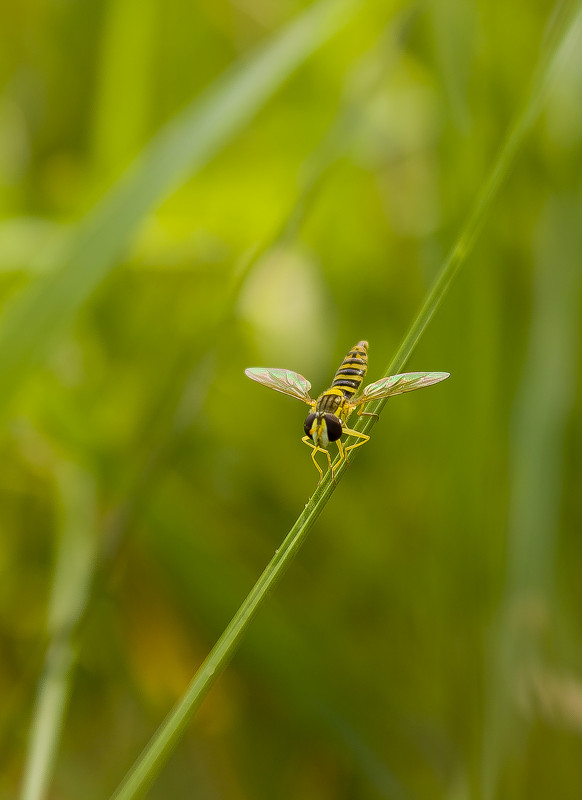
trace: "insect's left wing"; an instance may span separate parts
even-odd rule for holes
[[[257,382],[275,390],[301,400],[306,403],[311,405],[313,401],[308,393],[312,385],[300,374],[288,370],[272,368],[258,368],[249,368],[245,369],[245,373],[248,377]]]
[[[375,400],[404,393],[409,392],[432,385],[444,380],[449,377],[450,373],[444,372],[420,372],[418,373],[408,373],[396,375],[381,379],[365,387],[361,396],[355,400],[354,405],[358,405]]]

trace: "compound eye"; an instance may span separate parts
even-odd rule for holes
[[[307,416],[307,417],[304,423],[304,430],[306,435],[310,437],[310,431],[312,427],[316,414],[312,413]]]
[[[326,423],[328,439],[331,442],[338,440],[342,434],[342,425],[340,420],[334,414],[326,413],[324,416]]]

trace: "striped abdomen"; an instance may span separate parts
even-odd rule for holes
[[[333,380],[331,388],[340,390],[348,401],[358,392],[362,383],[367,370],[368,357],[367,355],[368,341],[360,341],[349,351],[336,373]]]

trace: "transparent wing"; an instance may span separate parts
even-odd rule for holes
[[[381,379],[365,387],[361,396],[357,398],[354,404],[355,406],[371,401],[412,391],[432,385],[444,380],[449,377],[450,373],[444,372],[420,372],[416,373],[408,373],[396,375]]]
[[[289,370],[272,368],[262,368],[249,368],[245,369],[245,374],[253,380],[268,387],[285,394],[303,401],[308,404],[314,403],[309,394],[311,385],[304,377],[299,374]]]

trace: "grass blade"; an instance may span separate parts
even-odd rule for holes
[[[506,137],[492,169],[479,191],[470,214],[458,238],[412,326],[386,370],[386,375],[395,374],[402,369],[447,292],[450,285],[472,248],[495,198],[508,173],[520,144],[539,116],[551,82],[564,59],[579,38],[581,21],[580,4],[576,3],[577,13],[573,16],[571,7],[566,4],[562,6],[560,19],[556,20],[552,28],[553,35],[533,76],[529,92]]]
[[[254,616],[301,546],[335,488],[328,472],[278,550],[198,671],[181,699],[159,728],[114,795],[114,800],[131,800],[141,795],[153,782],[189,722],[213,684],[232,658]],[[553,29],[554,33],[536,71],[524,105],[510,129],[502,148],[453,249],[440,271],[420,311],[385,374],[393,374],[403,367],[443,300],[453,280],[465,262],[494,199],[507,173],[520,144],[540,112],[553,76],[577,34],[580,18],[579,10],[574,17],[569,6]],[[364,431],[373,424],[372,418],[368,418],[359,430]],[[340,478],[347,465],[344,461],[335,474]],[[375,410],[384,407],[381,400]]]
[[[329,37],[359,6],[354,0],[327,0],[313,6],[273,38],[242,65],[238,64],[163,130],[149,146],[130,172],[90,216],[81,224],[63,267],[56,272],[56,264],[45,266],[50,274],[24,295],[4,321],[0,334],[0,373],[6,390],[0,403],[0,411],[6,410],[8,402],[31,369],[95,287],[113,267],[122,247],[141,218],[177,183],[205,164],[250,118],[298,65]],[[88,588],[93,576],[94,558],[82,559],[83,530],[80,524],[77,531],[63,536],[55,570],[49,628],[50,642],[45,661],[45,670],[39,685],[21,793],[22,800],[38,800],[46,795],[56,754],[69,691],[71,672],[76,657],[72,638],[86,605]],[[233,284],[225,302],[225,314],[230,314],[243,274]],[[87,519],[84,534],[94,532]],[[77,555],[82,563],[72,563]]]
[[[80,469],[71,465],[59,464],[56,469],[63,500],[63,519],[58,548],[48,616],[48,636],[49,640],[43,673],[38,688],[33,723],[31,728],[21,796],[21,800],[40,800],[47,795],[69,693],[71,670],[75,660],[74,637],[78,623],[85,611],[96,561],[97,538],[95,490],[93,480]]]
[[[361,7],[355,0],[324,0],[310,7],[243,62],[234,65],[189,106],[160,131],[129,171],[78,227],[70,243],[61,267],[35,282],[14,304],[6,314],[0,328],[0,414],[5,413],[9,403],[35,365],[41,360],[57,337],[67,328],[75,314],[98,285],[114,267],[140,221],[173,189],[207,163],[252,117],[298,66],[331,36]]]
[[[186,355],[177,370],[179,377],[169,386],[164,386],[152,403],[150,413],[146,416],[140,441],[144,443],[144,450],[137,455],[133,477],[122,501],[110,516],[104,547],[111,556],[118,544],[136,503],[146,504],[150,495],[148,490],[168,459],[173,447],[199,414],[201,400],[193,404],[191,386],[196,385],[198,398],[206,396],[211,375],[201,362],[212,352],[227,332],[245,282],[259,262],[280,247],[292,247],[312,209],[325,182],[329,168],[350,148],[357,130],[359,105],[378,91],[378,85],[393,65],[399,61],[410,24],[418,9],[414,7],[401,13],[386,26],[373,49],[361,58],[347,76],[343,102],[335,121],[302,165],[302,180],[280,223],[273,233],[243,256],[234,269],[214,320],[208,327],[203,339],[197,336],[196,345]],[[160,420],[173,419],[171,430],[160,435]],[[355,85],[359,86],[357,94],[350,88]],[[151,454],[144,458],[143,451]]]
[[[115,800],[127,800],[140,796],[150,786],[170,754],[192,716],[199,707],[214,682],[227,665],[264,599],[289,566],[294,555],[298,551],[335,487],[330,480],[323,484],[310,501],[220,638],[194,677],[182,698],[160,727],[114,796]]]
[[[532,689],[528,683],[545,659],[541,646],[550,619],[563,486],[565,441],[576,390],[575,376],[579,353],[579,303],[582,278],[579,266],[582,246],[578,217],[569,211],[570,198],[556,198],[547,215],[542,249],[535,273],[532,322],[525,368],[513,415],[513,441],[510,477],[511,492],[508,526],[508,549],[505,594],[498,618],[492,650],[482,765],[482,795],[487,800],[496,797],[504,762],[522,746],[526,727],[516,703],[516,686],[521,693]],[[558,264],[555,255],[559,252],[563,254]]]
[[[557,17],[553,22],[547,45],[533,75],[529,92],[507,135],[491,170],[476,198],[470,213],[455,244],[438,274],[419,312],[389,365],[384,372],[384,376],[396,374],[402,370],[444,298],[452,282],[465,262],[483,226],[494,199],[507,175],[520,144],[539,116],[552,81],[560,67],[581,37],[582,21],[581,3],[563,4]],[[367,432],[374,424],[375,419],[369,416],[361,427],[355,426],[358,431]],[[379,414],[386,402],[384,398],[372,409]]]

